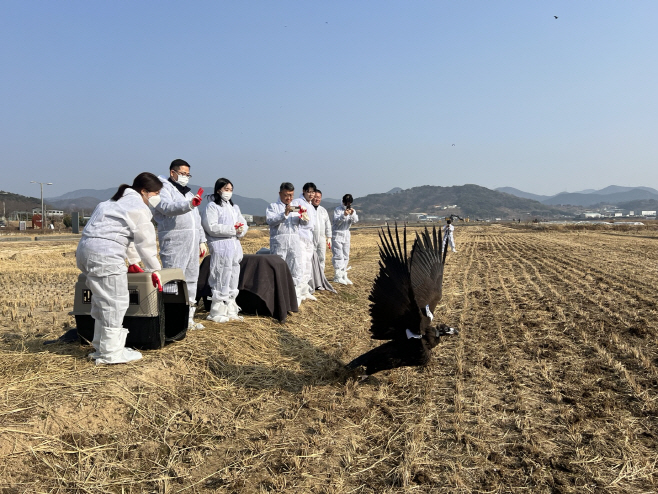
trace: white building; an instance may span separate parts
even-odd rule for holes
[[[49,217],[63,217],[65,213],[61,210],[47,210],[46,208],[46,216]],[[33,215],[37,214],[41,215],[41,208],[34,208],[33,207],[32,212]]]
[[[648,211],[642,211],[641,214],[643,216],[656,216],[656,210],[651,211],[647,210]]]

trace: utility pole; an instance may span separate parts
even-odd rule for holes
[[[4,197],[3,200],[3,214],[2,218],[3,222],[5,222],[7,221],[6,216],[6,207]],[[8,195],[8,192],[2,191],[1,193],[0,191],[0,195]],[[8,227],[8,222],[7,225]]]
[[[32,181],[29,183],[36,183],[40,184],[41,192],[41,224],[42,234],[44,230],[44,223],[45,213],[44,209],[43,192],[43,185],[53,185],[52,183],[48,183]]]

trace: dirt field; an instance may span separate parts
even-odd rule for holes
[[[437,346],[429,368],[397,370],[379,374],[379,383],[357,384],[343,374],[341,365],[377,344],[368,339],[368,291],[378,268],[375,231],[355,232],[352,243],[352,287],[338,286],[338,295],[320,293],[318,302],[307,302],[282,325],[265,318],[248,317],[244,323],[217,324],[204,320],[205,328],[162,350],[144,352],[144,359],[132,364],[96,367],[85,357],[89,350],[77,344],[42,345],[70,326],[75,277],[74,242],[0,244],[0,492],[237,492],[385,493],[390,492],[611,492],[648,493],[657,491],[658,423],[658,358],[655,284],[658,279],[658,236],[651,232],[593,231],[538,231],[492,226],[456,229],[458,254],[448,254],[443,299],[435,314],[440,322],[458,326],[462,334]],[[267,244],[265,233],[250,232],[244,246],[248,254]]]

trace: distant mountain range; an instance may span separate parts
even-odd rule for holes
[[[589,189],[571,193],[564,192],[553,196],[545,196],[526,192],[510,187],[503,187],[493,190],[473,184],[461,186],[443,187],[427,185],[408,189],[394,188],[387,192],[355,198],[354,207],[365,216],[397,219],[407,219],[409,213],[422,213],[439,216],[453,213],[461,216],[480,217],[505,217],[509,218],[533,216],[567,216],[582,212],[582,208],[600,205],[609,205],[631,210],[658,210],[658,190],[648,187],[632,187],[610,186],[599,190]],[[109,199],[116,191],[115,187],[106,189],[79,189],[60,196],[45,199],[48,208],[61,209],[67,212],[74,211],[90,212],[101,201]],[[0,196],[0,200],[6,201],[7,213],[20,210],[24,211],[40,205],[40,199],[10,193]],[[233,195],[234,200],[245,214],[263,216],[269,202],[262,199]],[[339,199],[325,198],[322,203],[329,211],[339,204]],[[198,185],[190,185],[191,190],[198,190]],[[208,193],[213,187],[203,187]]]
[[[47,202],[55,208],[68,211],[83,210],[92,210],[99,202],[107,200],[111,198],[117,190],[118,186],[117,187],[105,189],[80,189],[72,191],[60,196],[47,198]],[[254,215],[263,216],[269,203],[262,199],[253,198],[249,198],[234,194],[232,198],[233,202],[239,205],[242,213]],[[213,190],[213,186],[204,187],[204,204],[207,200],[207,195]],[[188,185],[193,192],[199,189],[199,185]]]
[[[658,200],[658,190],[648,187],[643,186],[639,187],[629,187],[612,185],[599,190],[592,189],[588,189],[571,193],[564,192],[551,196],[539,195],[523,191],[510,187],[501,187],[494,190],[505,193],[518,197],[535,200],[547,205],[566,205],[587,207],[598,205],[618,205],[629,202],[647,200]]]
[[[473,184],[468,184],[461,186],[443,187],[426,185],[398,191],[378,194],[372,194],[355,199],[354,204],[355,208],[365,215],[370,216],[385,217],[393,219],[406,219],[410,213],[424,213],[429,215],[444,216],[452,213],[462,216],[468,216],[472,219],[494,217],[515,218],[542,215],[551,215],[555,216],[564,215],[566,211],[530,199],[517,197]]]

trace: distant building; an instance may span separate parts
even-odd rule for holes
[[[46,216],[49,217],[63,217],[65,213],[61,210],[50,210],[46,209]],[[32,208],[32,213],[33,215],[37,214],[41,215],[41,208]]]
[[[601,218],[602,216],[602,214],[597,212],[586,212],[584,213],[583,214],[584,218],[588,219],[591,218]]]
[[[651,211],[647,210],[648,211],[642,211],[641,214],[643,216],[656,216],[656,210]]]
[[[254,222],[254,220],[253,215],[247,214],[242,214],[242,215],[247,223],[248,224],[253,224]]]

